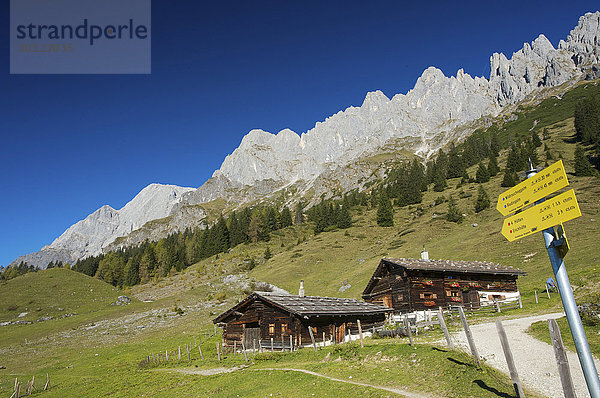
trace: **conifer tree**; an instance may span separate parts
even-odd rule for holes
[[[434,170],[433,179],[433,185],[434,183],[433,190],[436,192],[441,192],[447,187],[447,183],[444,170],[443,170],[439,167],[436,166]]]
[[[487,169],[483,163],[484,162],[480,162],[479,165],[478,169],[476,173],[476,182],[480,183],[484,183],[489,181],[490,179],[490,175]]]
[[[447,217],[446,217],[448,221],[456,223],[461,223],[463,219],[462,213],[453,197],[451,195],[448,201],[448,208]]]
[[[341,206],[341,207],[338,212],[337,219],[337,224],[338,228],[343,229],[348,228],[352,225],[352,221],[350,213],[347,206]]]
[[[284,206],[280,214],[280,218],[279,223],[281,228],[283,228],[288,227],[292,225],[292,220],[291,213],[288,207]]]
[[[475,205],[475,212],[478,213],[485,209],[489,208],[490,206],[490,201],[487,193],[483,187],[483,185],[479,185],[478,196]]]
[[[251,242],[255,243],[258,242],[263,234],[262,218],[258,212],[253,212],[252,214],[248,231],[248,235]]]
[[[139,263],[135,257],[131,257],[127,262],[125,269],[125,279],[124,284],[127,286],[133,286],[140,283],[139,268]]]
[[[535,148],[540,147],[542,144],[542,142],[537,132],[533,130],[532,135],[532,142]]]
[[[267,246],[264,253],[264,256],[263,256],[265,260],[270,260],[268,259],[272,258],[272,254],[270,249],[269,246]]]
[[[575,151],[574,157],[575,175],[580,176],[591,176],[595,174],[594,168],[590,163],[586,156],[583,148],[581,145],[577,145]]]
[[[499,155],[501,148],[497,132],[495,130],[492,134],[490,141],[490,154],[494,154],[494,157],[500,156]]]
[[[384,189],[380,194],[377,212],[377,225],[384,227],[390,227],[394,225],[393,216],[393,210],[392,205],[388,196]]]
[[[499,169],[496,156],[492,153],[490,153],[489,160],[487,168],[488,174],[489,172],[490,177],[493,177],[497,175],[499,171]]]
[[[504,174],[503,180],[501,184],[502,187],[511,187],[517,184],[517,177],[515,172],[507,167]]]

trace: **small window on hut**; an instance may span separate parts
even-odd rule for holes
[[[269,334],[274,335],[275,333],[275,324],[273,323],[274,324],[269,324]]]
[[[421,293],[420,296],[420,298],[425,299],[433,299],[437,298],[437,294],[433,293]]]
[[[287,323],[282,323],[281,326],[281,334],[283,334],[287,333]]]

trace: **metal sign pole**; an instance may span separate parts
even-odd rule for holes
[[[563,305],[579,359],[585,378],[591,398],[600,398],[600,382],[587,339],[577,307],[564,262],[560,254],[559,248],[552,243],[555,242],[554,228],[551,227],[542,231],[551,264],[554,272]],[[527,178],[534,176],[537,172],[531,167],[527,174]]]

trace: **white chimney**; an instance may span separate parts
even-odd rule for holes
[[[421,253],[421,260],[425,261],[429,261],[429,256],[427,251],[426,251],[424,246],[423,245],[423,249]]]
[[[304,282],[305,281],[301,280],[298,294],[300,297],[304,297],[305,295],[304,286]]]

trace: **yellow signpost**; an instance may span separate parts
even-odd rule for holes
[[[524,237],[581,216],[581,212],[573,189],[568,191],[505,219],[502,229],[502,235],[507,238],[511,242]]]
[[[531,178],[525,180],[498,196],[497,209],[504,216],[508,215],[534,202],[539,200],[560,189],[569,185],[562,160],[559,161],[544,169]]]
[[[589,392],[592,398],[600,398],[600,381],[579,314],[564,262],[564,258],[569,249],[569,246],[562,223],[582,215],[573,189],[551,198],[544,198],[569,184],[562,161],[557,162],[537,174],[530,160],[526,180],[501,194],[498,199],[497,208],[499,212],[506,216],[522,209],[532,203],[539,203],[505,219],[501,233],[511,242],[540,231],[542,235],[556,279],[560,294]]]

